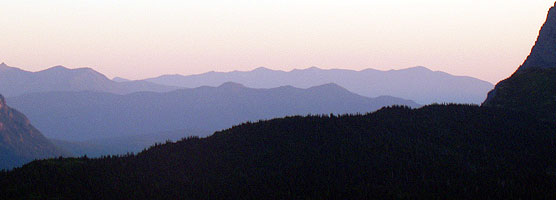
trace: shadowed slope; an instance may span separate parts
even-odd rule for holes
[[[155,146],[135,156],[107,157],[100,159],[66,159],[35,162],[5,174],[0,173],[0,197],[8,198],[21,197],[84,199],[336,199],[373,199],[377,198],[398,199],[555,199],[556,194],[556,128],[554,124],[540,122],[531,114],[474,106],[436,105],[414,110],[402,107],[388,108],[367,115],[290,117],[254,123],[246,123],[217,133],[207,138],[190,138],[182,141]]]
[[[22,114],[16,110],[12,109],[7,106],[3,96],[0,95],[0,169],[11,168],[25,163],[35,159],[55,157],[68,154],[62,151],[56,147],[48,140],[36,129],[32,126],[27,118]]]

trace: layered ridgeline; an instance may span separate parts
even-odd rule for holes
[[[126,94],[139,91],[152,91],[163,92],[178,89],[178,87],[166,86],[144,81],[139,81],[117,82],[109,79],[104,75],[89,68],[69,69],[62,66],[57,66],[38,72],[31,72],[8,66],[4,63],[0,63],[0,92],[8,97],[37,92],[62,91],[94,91],[107,92],[119,94]]]
[[[368,97],[391,96],[413,100],[421,104],[449,102],[462,103],[479,103],[484,100],[486,92],[492,89],[493,85],[485,81],[469,77],[451,75],[440,71],[432,71],[424,67],[417,67],[400,70],[394,70],[384,71],[369,69],[359,71],[338,69],[325,70],[314,67],[301,70],[295,70],[287,72],[262,68],[246,72],[235,71],[226,73],[214,72],[188,76],[174,75],[164,75],[160,77],[136,81],[129,80],[118,77],[111,80],[104,75],[90,68],[69,69],[62,66],[56,66],[42,71],[34,72],[27,71],[0,63],[0,92],[8,97],[12,97],[31,93],[57,91],[88,91],[105,92],[117,94],[126,94],[143,91],[158,92],[166,92],[182,88],[194,88],[204,86],[211,86],[216,87],[227,82],[236,82],[252,88],[274,88],[288,85],[299,88],[308,88],[331,83],[335,83],[357,94]]]
[[[0,94],[0,169],[7,169],[21,165],[35,159],[54,157],[65,155],[69,155],[56,147],[37,130],[32,126],[27,118],[20,112],[7,106],[4,97]]]
[[[0,172],[0,199],[25,198],[108,199],[377,199],[556,199],[556,123],[546,120],[548,111],[542,113],[542,108],[552,109],[534,104],[553,101],[551,86],[545,86],[556,78],[549,67],[532,67],[518,71],[507,80],[500,83],[482,107],[465,105],[432,105],[417,109],[402,107],[384,108],[374,113],[363,115],[290,117],[239,125],[204,138],[190,138],[174,143],[156,145],[136,155],[106,157],[97,159],[79,158],[36,161],[9,172]],[[525,98],[527,94],[536,98]]]
[[[417,67],[399,70],[382,71],[373,69],[368,69],[359,71],[339,69],[325,70],[314,67],[300,70],[285,71],[273,70],[261,67],[252,71],[212,72],[196,75],[185,76],[179,75],[166,75],[145,80],[154,83],[184,87],[217,86],[225,82],[236,82],[252,88],[271,88],[286,85],[302,88],[307,88],[328,83],[335,83],[355,93],[369,97],[374,97],[386,95],[413,100],[420,104],[442,103],[447,102],[480,104],[486,97],[486,93],[494,87],[491,83],[470,77],[452,75],[438,71],[432,71],[424,67]]]
[[[248,88],[236,83],[226,83],[218,87],[202,87],[191,89],[183,89],[165,93],[142,92],[125,95],[97,92],[55,92],[27,94],[9,99],[14,108],[26,113],[35,126],[41,130],[47,137],[60,140],[79,141],[139,134],[144,134],[186,129],[191,130],[204,130],[208,133],[227,128],[246,121],[254,121],[292,115],[322,114],[367,113],[388,105],[406,105],[414,107],[420,106],[412,101],[387,96],[374,98],[368,98],[350,92],[345,89],[334,84],[328,84],[305,89],[301,89],[288,86],[269,89],[256,89]]]
[[[482,106],[497,107],[526,111],[531,112],[535,112],[545,120],[556,120],[556,8],[552,7],[549,12],[545,23],[541,29],[535,45],[530,54],[525,61],[513,75],[507,79],[502,81],[496,85],[495,89],[490,92],[487,99]]]

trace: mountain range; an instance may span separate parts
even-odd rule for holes
[[[0,68],[0,92],[6,96],[11,97],[38,92],[65,91],[92,91],[119,94],[127,94],[146,91],[155,92],[167,92],[179,89],[206,86],[216,87],[227,82],[235,82],[251,88],[269,89],[284,86],[291,86],[299,88],[308,88],[331,83],[335,83],[354,93],[367,97],[390,96],[413,100],[420,104],[440,103],[447,102],[480,104],[486,97],[486,93],[493,88],[492,84],[475,78],[451,75],[440,71],[432,71],[424,67],[417,67],[399,70],[384,71],[369,69],[359,71],[339,69],[324,70],[315,67],[299,70],[293,70],[288,72],[268,69],[263,67],[250,71],[216,72],[185,76],[181,75],[164,75],[159,77],[142,80],[130,80],[119,77],[110,80],[104,75],[90,68],[69,69],[62,66],[57,66],[37,72],[30,72],[1,63]]]
[[[335,84],[329,84],[303,89],[286,86],[269,89],[252,89],[236,83],[225,83],[217,87],[204,86],[192,89],[182,89],[164,93],[148,92],[140,92],[124,95],[101,92],[86,91],[78,92],[54,92],[32,93],[10,98],[12,106],[24,112],[30,119],[47,137],[60,140],[77,141],[143,134],[186,129],[191,130],[202,130],[209,133],[226,128],[247,121],[254,121],[292,115],[362,113],[370,112],[389,105],[406,105],[414,107],[421,106],[412,101],[386,96],[374,98],[364,97],[353,93]]]
[[[551,65],[551,53],[555,48],[556,4],[551,9],[531,54],[521,67],[507,79],[498,83],[481,106],[473,105],[434,104],[416,108],[401,106],[385,107],[373,113],[364,114],[292,116],[276,119],[242,123],[203,138],[189,137],[179,141],[155,145],[135,155],[107,156],[91,159],[87,157],[73,158],[61,158],[35,161],[10,171],[0,171],[0,199],[250,199],[556,199],[556,81],[556,66]],[[246,98],[230,98],[223,102],[216,101],[229,96],[215,94],[219,89],[246,97],[277,99],[288,96],[275,91],[271,95],[263,89],[248,89],[264,93],[257,95],[242,91],[244,87],[235,83],[227,83],[217,88],[207,86],[183,91],[204,91],[213,98],[207,101],[225,113],[250,112],[246,107],[226,107],[226,102],[248,101]],[[317,91],[321,88],[352,94],[336,85],[328,85],[306,89]],[[148,101],[140,101],[151,120],[161,115],[151,115]],[[331,100],[339,98],[343,101],[347,98],[340,95],[314,96]],[[210,114],[216,121],[235,116],[227,115],[223,118]],[[303,106],[326,106],[312,102]],[[163,99],[153,99],[161,102],[174,103]],[[269,90],[287,89],[292,87],[281,87]],[[193,109],[197,115],[206,114]],[[151,93],[133,93],[142,96]],[[258,108],[255,102],[246,102]],[[179,92],[167,92],[176,96]]]
[[[178,89],[178,87],[166,86],[144,81],[138,81],[118,82],[110,80],[104,75],[90,68],[69,69],[62,66],[57,66],[36,72],[32,72],[9,66],[4,63],[0,63],[0,93],[8,97],[37,92],[64,91],[91,91],[108,92],[118,94],[127,94],[140,91],[150,91],[163,92]]]
[[[236,82],[252,88],[270,88],[288,85],[301,88],[307,88],[328,83],[335,83],[350,91],[363,96],[374,97],[386,95],[413,100],[420,104],[443,103],[468,103],[479,104],[485,100],[487,92],[494,87],[491,83],[470,77],[462,76],[456,76],[443,72],[430,70],[424,67],[417,67],[399,70],[382,71],[373,69],[368,69],[359,71],[340,69],[334,69],[326,70],[315,67],[299,70],[286,71],[273,70],[261,67],[251,71],[213,72],[187,76],[179,75],[165,75],[144,80],[163,85],[183,87],[216,86],[226,82]]]

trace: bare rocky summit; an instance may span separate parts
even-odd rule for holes
[[[549,11],[546,22],[545,22],[540,31],[535,45],[532,49],[530,54],[523,64],[518,70],[518,72],[528,69],[535,68],[556,68],[556,6],[555,2],[555,7],[552,7]]]

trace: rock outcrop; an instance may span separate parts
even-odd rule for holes
[[[500,82],[496,85],[495,89],[489,92],[487,99],[482,105],[488,107],[496,107],[534,113],[542,120],[556,121],[556,2],[555,6],[550,9],[547,19],[540,32],[537,41],[530,54],[522,66],[509,78]]]
[[[554,7],[552,7],[549,11],[546,21],[542,27],[534,47],[533,47],[531,52],[521,67],[519,67],[518,72],[529,69],[534,68],[556,68],[556,6],[556,2]]]
[[[4,97],[0,94],[0,169],[9,169],[23,164],[32,160],[37,159],[61,156],[68,154],[55,146],[36,129],[31,125],[29,120],[20,112],[7,106]]]

